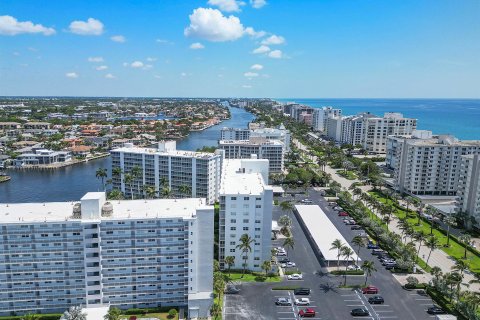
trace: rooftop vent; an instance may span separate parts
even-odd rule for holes
[[[102,207],[101,216],[104,217],[108,217],[112,216],[113,212],[113,205],[109,202],[105,202],[103,206]]]
[[[80,219],[81,217],[81,205],[80,203],[76,203],[75,205],[74,203],[73,209],[73,213],[72,217],[75,219]]]

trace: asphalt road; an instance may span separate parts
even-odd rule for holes
[[[307,239],[294,215],[290,214],[293,222],[292,231],[295,241],[295,250],[289,250],[289,258],[296,263],[303,276],[303,280],[285,280],[281,283],[241,283],[240,288],[240,294],[225,296],[224,313],[224,319],[229,320],[259,319],[266,320],[274,319],[287,320],[299,320],[298,312],[299,308],[295,306],[285,307],[274,306],[277,297],[288,297],[294,301],[293,291],[286,291],[272,290],[273,287],[288,285],[311,288],[312,292],[309,297],[311,301],[310,307],[316,311],[316,316],[310,319],[325,320],[364,319],[421,320],[434,318],[426,313],[426,309],[433,304],[428,297],[419,296],[415,291],[405,291],[393,277],[391,273],[383,267],[376,257],[371,255],[369,250],[363,248],[360,252],[360,259],[374,261],[378,271],[374,273],[368,282],[379,287],[381,296],[386,300],[384,305],[369,305],[368,300],[369,295],[363,295],[358,290],[337,288],[344,280],[343,276],[334,276],[327,273],[325,268],[317,259]],[[355,231],[350,230],[350,226],[345,226],[340,217],[329,208],[325,200],[316,192],[312,188],[308,196],[326,212],[330,219],[349,242],[355,235]],[[350,312],[353,308],[368,308],[371,317],[351,317]],[[365,280],[363,276],[348,276],[347,284],[363,284]],[[284,214],[275,206],[272,218],[277,219]],[[274,246],[281,246],[283,240],[277,240],[272,242]],[[297,196],[298,200],[307,196]]]

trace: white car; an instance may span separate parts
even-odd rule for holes
[[[300,274],[290,274],[292,275],[288,275],[287,278],[289,280],[302,280],[303,278],[304,277]]]
[[[278,256],[287,256],[286,252],[284,251],[279,251],[275,254]]]
[[[298,298],[300,299],[295,299],[295,305],[300,306],[306,306],[310,305],[310,301],[309,298]]]
[[[361,270],[361,267],[357,265],[349,265],[348,267],[347,265],[347,270],[350,271]]]
[[[293,262],[289,262],[285,263],[282,263],[281,266],[283,268],[289,268],[296,267],[296,264]]]

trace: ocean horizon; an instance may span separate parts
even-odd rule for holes
[[[402,98],[394,99],[374,98],[370,99],[360,98],[290,98],[272,99],[281,103],[292,102],[306,105],[317,108],[326,106],[330,106],[341,109],[344,115],[353,115],[363,112],[369,112],[380,116],[387,112],[397,112],[401,113],[406,117],[418,119],[417,126],[418,129],[429,130],[436,134],[450,134],[460,139],[467,140],[480,140],[480,99],[416,99]]]

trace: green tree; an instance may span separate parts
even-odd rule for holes
[[[292,251],[293,250],[295,245],[295,241],[294,241],[293,237],[290,236],[290,237],[285,238],[283,244],[284,248],[285,247],[287,251],[287,256],[288,254],[288,249],[289,247]]]
[[[172,193],[171,189],[168,187],[163,187],[161,191],[161,193],[162,197],[167,199],[171,197]]]
[[[113,189],[108,193],[107,198],[111,200],[121,200],[123,199],[123,195],[121,191],[117,189]]]
[[[365,247],[365,242],[363,238],[359,236],[355,236],[352,240],[352,244],[356,246],[357,246],[357,256],[356,265],[358,265],[359,256],[361,248],[364,247]]]
[[[460,242],[463,244],[464,248],[464,259],[467,259],[467,252],[469,245],[470,247],[471,236],[469,234],[463,233],[459,238]]]
[[[252,244],[256,241],[247,234],[243,234],[240,238],[239,240],[240,242],[236,247],[242,251],[243,258],[244,262],[243,264],[242,279],[244,275],[246,270],[247,265],[248,255],[252,250]]]
[[[180,190],[178,191],[187,197],[190,195],[192,190],[191,186],[187,185],[181,185],[178,189]]]
[[[121,311],[119,308],[113,307],[111,306],[108,311],[106,315],[104,316],[104,320],[119,320],[121,315]]]
[[[455,218],[452,216],[446,216],[444,219],[444,221],[447,226],[447,241],[446,246],[449,247],[450,247],[450,230],[451,226],[455,223]]]
[[[151,199],[155,198],[157,193],[154,186],[146,186],[145,190],[147,198]]]
[[[61,320],[86,320],[87,316],[87,314],[83,312],[82,307],[80,306],[73,306],[68,309],[68,310],[64,312],[60,319]]]
[[[178,313],[176,309],[170,309],[168,312],[168,318],[172,319],[176,317]]]
[[[347,272],[349,264],[349,261],[354,252],[351,248],[347,246],[343,246],[341,250],[341,253],[347,262],[345,267],[344,284],[346,287],[347,279]]]
[[[365,285],[367,285],[368,276],[369,277],[371,276],[373,272],[377,271],[377,269],[376,269],[373,261],[369,261],[367,260],[363,262],[361,268],[363,270],[365,274]]]
[[[220,315],[222,311],[222,307],[218,304],[220,303],[214,303],[211,308],[210,311],[210,312],[214,319],[217,319],[219,315]]]
[[[265,272],[265,276],[267,277],[269,272],[272,268],[272,264],[270,260],[267,260],[263,261],[263,262],[261,266],[262,270],[266,271]]]
[[[232,266],[234,265],[235,261],[235,256],[226,256],[224,260],[224,263],[227,264],[228,268],[228,273],[230,277],[231,272],[230,271]]]
[[[140,187],[141,182],[143,179],[143,172],[140,166],[135,166],[131,169],[130,173],[137,182],[137,193],[140,194],[141,192],[141,185]]]
[[[40,318],[39,315],[31,313],[26,313],[28,314],[23,315],[21,319],[22,320],[38,320]]]
[[[96,178],[101,180],[102,187],[105,192],[106,187],[105,182],[105,178],[109,177],[108,176],[107,171],[107,169],[103,168],[98,168],[96,171],[96,175],[95,173]]]
[[[128,173],[124,175],[124,180],[126,187],[128,184],[129,188],[132,201],[134,199],[133,186],[134,177],[129,173]]]
[[[426,264],[428,265],[429,260],[432,252],[439,247],[439,239],[432,235],[426,240],[425,244],[430,250],[427,259]]]
[[[468,270],[468,264],[463,260],[457,260],[454,265],[454,266],[451,267],[452,270],[455,271],[459,272],[462,277],[463,277],[465,271]]]
[[[339,262],[341,255],[341,251],[344,245],[340,239],[336,239],[331,243],[331,246],[330,250],[337,250],[337,270],[339,270]]]

